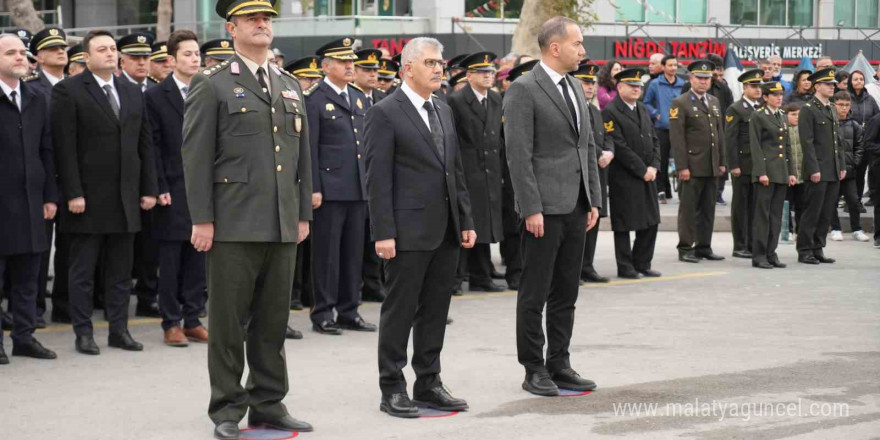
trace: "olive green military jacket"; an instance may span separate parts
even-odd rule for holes
[[[692,177],[716,177],[720,175],[719,167],[726,165],[724,146],[723,117],[718,99],[709,94],[705,94],[708,104],[708,108],[699,101],[693,92],[687,92],[674,99],[669,109],[670,142],[673,149],[675,164],[677,170],[689,169]]]
[[[312,221],[312,181],[307,119],[301,88],[294,77],[272,66],[268,73],[271,98],[264,91],[240,57],[236,55],[225,62],[195,75],[191,83],[185,106],[182,154],[189,210],[194,224],[214,222],[214,241],[229,242],[271,242],[296,243],[298,236],[298,221]]]
[[[744,99],[740,99],[728,107],[726,111],[725,120],[726,124],[724,129],[725,137],[725,146],[727,150],[727,164],[729,169],[734,169],[739,168],[742,175],[748,176],[752,175],[752,158],[750,148],[750,135],[749,124],[750,118],[756,109],[748,102]]]
[[[845,170],[845,151],[838,143],[839,123],[835,108],[826,108],[815,96],[801,108],[798,119],[798,127],[803,153],[803,159],[804,181],[808,181],[813,173],[821,173],[821,181],[830,182],[839,180],[839,172]]]
[[[791,147],[785,113],[780,110],[777,118],[766,106],[753,112],[749,120],[750,146],[752,161],[752,182],[759,182],[760,176],[768,176],[771,183],[787,185],[789,176],[795,175],[795,168],[791,156]]]

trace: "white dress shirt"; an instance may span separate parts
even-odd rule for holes
[[[58,78],[50,74],[44,70],[43,69],[42,73],[48,80],[52,86],[56,85],[59,82],[64,78]]]
[[[346,102],[351,108],[351,103],[350,94],[347,90],[347,86],[346,84],[345,89],[341,89],[334,84],[333,82],[326,78],[322,81],[332,88],[337,95],[341,95],[343,92],[347,95],[343,98]]]
[[[752,101],[745,97],[743,97],[743,100],[751,106],[752,106],[753,109],[757,109],[759,107],[759,103],[757,102]]]
[[[559,84],[566,76],[555,71],[542,61],[538,64],[543,68],[553,82],[556,86],[561,96],[563,93],[562,86]],[[574,106],[577,117],[577,121],[576,121],[578,130],[580,130],[580,121],[581,121],[579,105],[576,96],[572,90],[572,84],[567,81],[566,84],[566,88],[568,92],[568,95]],[[564,102],[564,95],[563,100]]]
[[[427,101],[410,88],[405,81],[400,87],[400,88],[411,102],[418,112],[429,131],[430,131],[430,124],[428,112],[423,106],[425,102],[429,102],[434,105],[430,97]]]
[[[133,79],[127,72],[123,71],[122,73],[127,80],[140,88],[142,93],[146,91],[147,87],[146,81],[146,77],[143,82],[138,82]]]
[[[237,52],[236,53],[242,60],[253,75],[255,79],[259,82],[259,78],[257,74],[258,68],[262,67],[265,73],[266,83],[266,87],[269,93],[271,93],[271,81],[269,78],[269,71],[268,60],[264,60],[263,64],[258,64],[244,56],[241,53]]]
[[[476,88],[471,87],[471,88],[474,93],[476,97],[478,102],[482,105],[483,101],[487,98],[487,94],[482,94],[475,89]]]
[[[112,74],[109,81],[104,81],[100,76],[92,74],[96,80],[101,91],[104,92],[104,85],[110,85],[113,91],[112,95],[121,110],[121,104],[117,90],[114,83],[114,78]]]
[[[22,102],[21,95],[21,83],[22,82],[18,81],[15,88],[11,88],[4,82],[0,80],[0,87],[9,100],[12,101],[11,94],[13,91],[16,93],[16,97],[15,101],[18,108],[19,112],[21,112],[21,106]]]

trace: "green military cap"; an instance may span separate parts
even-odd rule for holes
[[[379,78],[393,80],[396,76],[399,70],[399,64],[393,60],[385,59],[381,59],[379,69]]]
[[[762,92],[765,95],[780,94],[784,94],[784,88],[779,81],[769,81],[761,84]]]
[[[687,68],[690,73],[697,77],[702,78],[711,78],[715,68],[715,64],[708,60],[696,60],[689,64]]]
[[[227,39],[214,39],[216,40],[211,40],[203,44],[200,49],[203,54],[207,57],[222,61],[226,60],[232,57],[235,53],[232,41]]]
[[[117,44],[118,50],[121,54],[135,56],[150,56],[152,53],[153,35],[146,33],[136,33],[124,36],[117,40]]]
[[[320,59],[316,56],[308,56],[296,60],[289,63],[284,66],[284,69],[298,78],[322,78],[323,76],[322,71],[319,65]]]
[[[837,84],[837,81],[835,77],[836,72],[834,68],[827,68],[818,71],[812,74],[809,79],[813,84],[824,83],[828,83]]]
[[[572,73],[574,77],[579,79],[584,82],[589,83],[593,83],[597,81],[597,77],[598,65],[591,63],[589,60],[585,60],[579,64],[578,70]]]
[[[276,17],[279,13],[273,8],[277,0],[218,0],[215,10],[217,14],[228,21],[233,16],[243,15],[264,12]]]
[[[614,79],[619,83],[628,84],[632,86],[644,86],[642,79],[643,76],[647,74],[646,70],[639,68],[630,68],[628,69],[624,69],[614,76]]]
[[[511,69],[507,79],[511,82],[515,81],[518,77],[529,72],[538,64],[539,60],[532,60],[521,64]]]
[[[763,80],[764,71],[761,69],[752,69],[743,73],[738,77],[738,81],[744,84],[760,84]]]
[[[152,51],[150,57],[150,61],[157,61],[162,62],[166,60],[168,56],[167,42],[163,41],[161,42],[157,42],[152,45]]]
[[[356,54],[358,58],[354,64],[363,68],[372,69],[379,69],[380,67],[379,59],[381,58],[381,51],[377,49],[362,49],[364,50],[357,51]]]
[[[330,58],[340,60],[357,60],[358,56],[354,52],[352,46],[354,40],[348,37],[344,37],[327,43],[319,48],[316,52],[317,55],[323,58]]]
[[[71,63],[75,62],[78,63],[85,64],[84,52],[82,44],[78,44],[69,48],[67,52],[68,56],[68,61]]]
[[[459,61],[459,65],[463,68],[469,70],[484,71],[495,72],[494,60],[498,57],[494,53],[488,52],[477,52],[466,57]]]
[[[62,29],[55,27],[51,27],[42,30],[33,36],[30,40],[29,45],[29,49],[31,53],[36,54],[41,50],[54,47],[67,47],[66,36]]]

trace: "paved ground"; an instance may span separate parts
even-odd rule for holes
[[[349,333],[342,337],[320,336],[308,330],[303,341],[286,342],[291,391],[285,402],[295,416],[312,422],[318,431],[299,436],[306,439],[489,439],[562,438],[707,439],[877,439],[880,431],[880,250],[866,243],[830,243],[827,255],[839,258],[837,265],[807,266],[796,264],[793,246],[782,246],[781,255],[789,269],[764,271],[750,268],[746,259],[692,265],[675,261],[675,234],[661,232],[655,267],[667,276],[657,280],[584,286],[579,300],[572,352],[574,366],[601,387],[590,396],[565,398],[538,398],[521,391],[522,370],[516,363],[514,333],[515,294],[469,295],[455,300],[450,311],[456,322],[448,328],[443,378],[456,395],[467,398],[473,410],[447,419],[395,420],[378,411],[376,335]],[[96,330],[102,356],[88,357],[74,353],[72,332],[68,326],[49,327],[37,337],[60,355],[54,362],[14,358],[11,365],[0,367],[0,436],[3,440],[63,439],[210,439],[212,426],[205,413],[209,394],[205,346],[172,348],[162,345],[158,320],[135,320],[131,331],[147,348],[140,354],[106,348],[106,323]],[[600,236],[598,270],[613,276],[612,235],[604,231]],[[657,404],[655,415],[618,414],[624,404]],[[717,252],[730,255],[730,234],[715,234]],[[293,326],[305,330],[308,316],[301,312],[290,315]],[[361,309],[368,321],[377,321],[378,306],[369,303]],[[791,413],[769,414],[766,404]]]

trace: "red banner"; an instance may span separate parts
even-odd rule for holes
[[[388,49],[392,56],[396,55],[402,51],[404,46],[412,39],[410,38],[401,38],[397,39],[393,38],[389,38],[385,39],[372,39],[373,48],[376,49],[384,48]]]
[[[614,42],[614,57],[618,59],[646,59],[655,53],[673,54],[682,59],[703,59],[711,52],[723,57],[728,49],[725,43],[709,39],[702,41],[688,41],[664,40],[652,41],[640,37]]]

